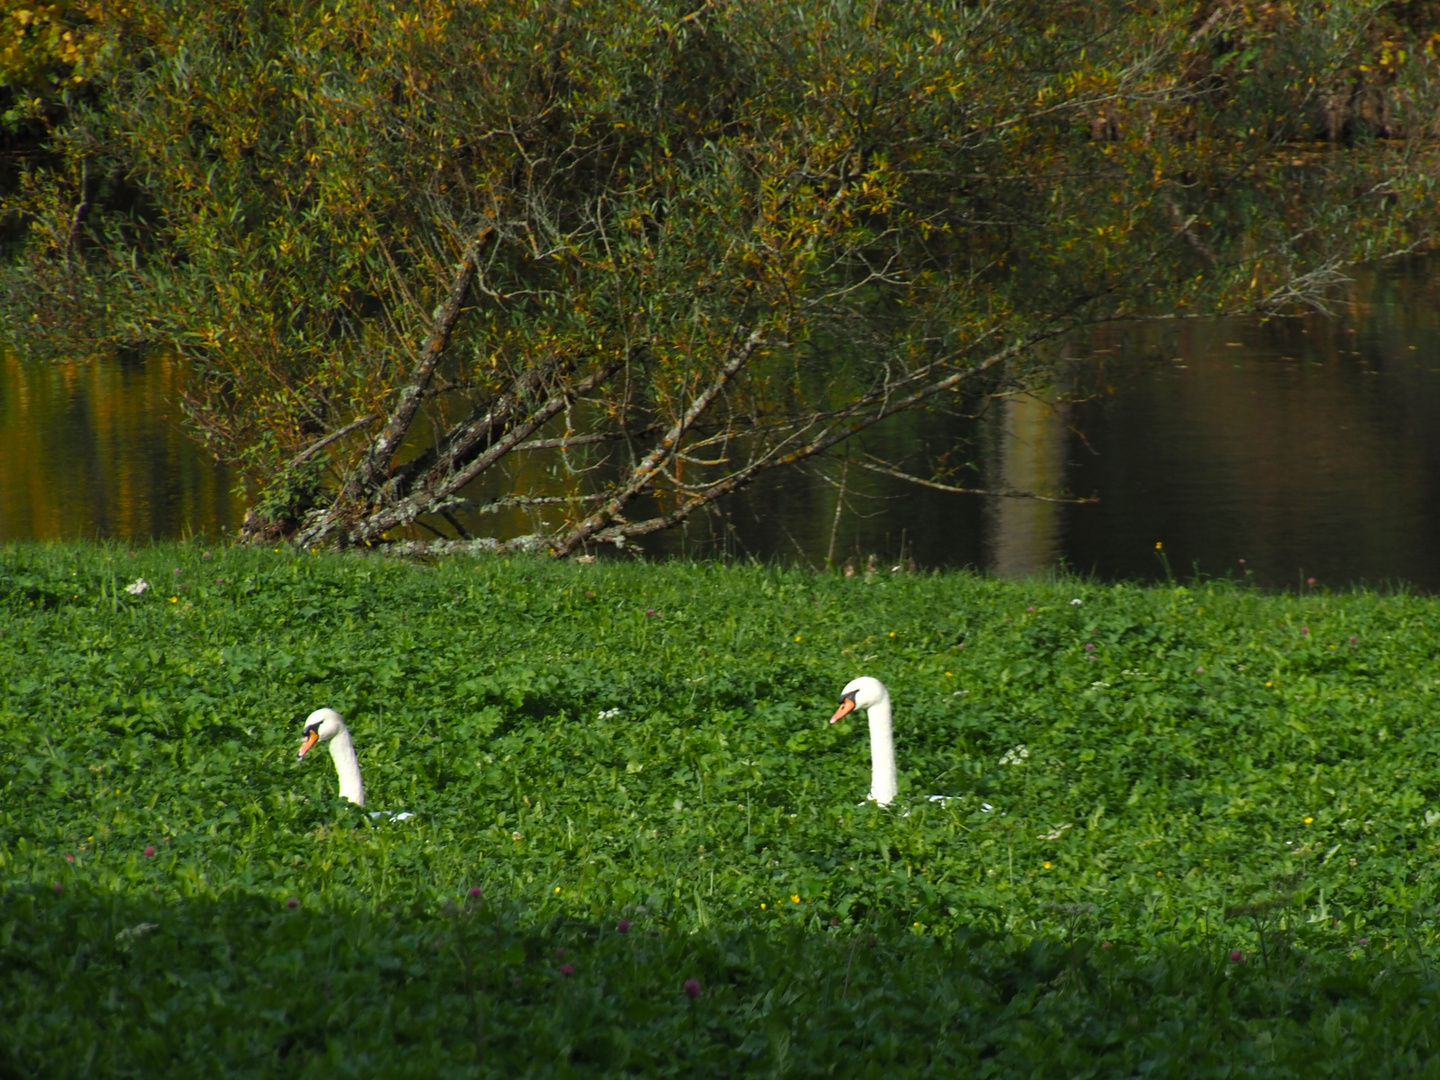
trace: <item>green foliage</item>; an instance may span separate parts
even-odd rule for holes
[[[125,16],[125,6],[94,3],[69,5],[3,0],[0,4],[0,86],[9,107],[3,119],[7,127],[23,117],[37,115],[47,102],[31,96],[38,93],[49,98],[52,107],[77,88],[113,65],[116,38]]]
[[[1160,588],[892,574],[852,579],[762,568],[480,559],[429,564],[187,544],[157,548],[13,547],[0,551],[0,784],[0,959],[10,1072],[89,1068],[111,1074],[370,1072],[734,1073],[737,1060],[786,1075],[1124,1074],[1411,1075],[1430,1059],[1436,902],[1434,601],[1397,594],[1265,596],[1226,581]],[[884,678],[895,696],[901,798],[888,812],[861,803],[869,776],[864,718],[826,724],[841,685],[860,671]],[[301,716],[326,703],[344,712],[356,739],[371,809],[414,811],[408,821],[378,820],[340,800],[324,753],[295,761]],[[693,976],[707,989],[692,1005],[680,985]]]

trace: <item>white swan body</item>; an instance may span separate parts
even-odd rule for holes
[[[887,689],[877,678],[863,676],[852,680],[843,688],[840,704],[829,722],[833,724],[857,708],[867,711],[871,739],[872,783],[869,798],[881,807],[888,806],[899,792],[894,748],[891,701]]]
[[[353,740],[340,714],[333,709],[323,708],[312,712],[305,722],[298,758],[303,758],[318,742],[328,743],[339,781],[341,797],[363,808],[365,801],[364,788]],[[395,813],[384,811],[375,811],[370,814],[371,819],[383,817],[393,820],[403,820],[414,815],[407,812]]]

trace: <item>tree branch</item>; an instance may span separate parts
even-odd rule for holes
[[[379,414],[372,413],[361,417],[335,431],[330,433],[308,446],[282,468],[286,472],[291,471],[317,452],[355,430],[379,418]]]
[[[915,476],[882,464],[847,458],[847,464],[853,463],[859,467],[875,473],[903,480],[938,491],[959,494],[970,494],[997,497],[1030,499],[1043,502],[1067,504],[1094,504],[1100,502],[1099,497],[1077,498],[1045,496],[1029,492],[1007,491],[995,491],[984,489],[963,488],[945,484]]]
[[[466,250],[452,280],[448,296],[439,311],[409,382],[402,390],[396,408],[368,452],[355,467],[342,490],[342,499],[361,501],[368,496],[384,472],[408,431],[461,312],[478,267],[480,256],[495,232],[493,223],[482,229]]]
[[[684,414],[678,419],[658,445],[635,467],[629,482],[600,509],[575,526],[557,549],[557,555],[566,555],[616,517],[630,500],[652,482],[664,460],[675,453],[686,431],[716,398],[764,340],[763,330],[756,327],[723,367],[713,382],[691,404]]]
[[[409,524],[435,504],[453,495],[564,409],[566,403],[574,397],[588,392],[606,380],[621,365],[621,359],[615,358],[602,365],[585,378],[573,384],[565,385],[541,405],[512,426],[483,453],[463,468],[440,477],[432,470],[425,485],[405,499],[381,507],[357,527],[357,534],[364,539],[371,539],[398,525]]]
[[[825,416],[822,429],[807,443],[785,451],[822,419],[816,416],[741,469],[709,485],[687,489],[697,493],[667,514],[637,522],[624,522],[587,528],[609,510],[615,499],[570,532],[552,549],[557,557],[565,557],[586,541],[622,544],[625,539],[667,529],[686,519],[696,510],[748,485],[763,472],[812,457],[834,446],[899,411],[918,405],[928,398],[951,389],[1024,352],[1062,330],[1054,327],[1017,341],[972,366],[920,387],[897,403],[883,392],[873,392],[850,408]],[[657,449],[646,460],[657,459],[646,479],[647,483],[658,468]],[[640,490],[633,481],[625,490],[631,497]]]

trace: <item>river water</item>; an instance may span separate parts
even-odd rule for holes
[[[885,568],[908,556],[922,567],[971,566],[1009,577],[1061,567],[1107,580],[1230,575],[1281,588],[1406,585],[1431,591],[1440,584],[1440,261],[1417,259],[1366,276],[1340,315],[1146,323],[1090,335],[1066,346],[1067,375],[1047,396],[1005,398],[977,419],[912,420],[871,438],[865,451],[919,471],[947,450],[974,464],[958,481],[965,486],[1098,497],[1083,505],[935,492],[852,468],[818,467],[761,484],[684,530],[646,539],[647,554],[790,560],[816,567],[875,555]],[[0,356],[0,541],[78,537],[169,538],[234,531],[244,514],[233,476],[180,433],[176,420],[183,365],[162,353],[146,359],[35,366]],[[527,532],[529,522],[488,518],[471,525]]]

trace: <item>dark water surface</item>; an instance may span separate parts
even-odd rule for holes
[[[142,360],[30,365],[0,351],[0,540],[115,537],[128,539],[175,538],[236,528],[244,516],[241,502],[231,491],[234,477],[179,431],[177,398],[183,381],[183,364],[163,353]]]
[[[964,486],[1099,496],[1098,504],[1074,505],[937,493],[852,468],[844,474],[830,464],[768,481],[684,530],[645,540],[646,553],[779,559],[815,565],[875,553],[886,567],[908,553],[922,566],[975,566],[1003,575],[1025,575],[1062,565],[1106,580],[1235,575],[1272,587],[1409,584],[1430,591],[1440,585],[1440,259],[1387,267],[1356,286],[1352,305],[1339,317],[1161,322],[1124,328],[1069,344],[1070,374],[1054,395],[1005,399],[978,420],[911,419],[869,440],[865,451],[920,471],[948,450],[973,463]],[[0,356],[0,540],[85,537],[164,538],[234,530],[244,513],[231,476],[177,431],[175,401],[183,371],[177,360],[158,354],[142,361],[36,367]],[[543,524],[518,518],[470,521],[473,529],[511,535]]]

